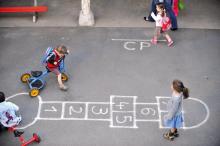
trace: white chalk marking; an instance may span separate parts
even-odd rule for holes
[[[116,116],[116,119],[117,123],[121,124],[124,123],[128,122],[129,120],[131,122],[132,121],[132,117],[130,116],[124,116],[124,117],[123,121],[119,121],[118,116]]]
[[[86,103],[85,110],[85,119],[88,120],[88,103]]]
[[[154,113],[150,114],[154,116],[156,113],[156,111],[152,108],[144,108],[141,110],[141,114],[144,115],[148,115],[152,112],[151,111]]]
[[[65,111],[65,103],[62,103],[62,108],[61,115],[61,119],[64,119]]]
[[[152,45],[151,44],[150,42],[140,42],[140,50],[143,50],[143,48],[148,48]]]
[[[136,48],[132,48],[128,47],[128,44],[136,44],[136,42],[125,42],[123,46],[126,50],[132,51],[136,50]]]
[[[140,39],[110,39],[113,41],[119,41],[124,42],[123,47],[125,49],[129,51],[133,51],[138,50],[142,51],[144,48],[148,48],[151,47],[151,40],[144,39],[146,40]],[[165,42],[168,40],[158,40],[158,42]]]
[[[127,104],[128,105],[130,104],[127,102],[120,102],[120,104],[119,105],[115,105],[115,106],[119,106],[120,109],[124,109],[121,107],[123,107]],[[113,104],[115,104],[114,102]]]
[[[151,40],[143,39],[110,39],[113,41],[130,41],[133,42],[131,41],[136,42],[151,42]],[[159,40],[157,41],[166,42],[166,40],[165,40]]]
[[[158,122],[159,124],[159,128],[162,128],[163,127],[162,124],[161,114],[160,105],[159,99],[161,99],[157,96],[156,95],[156,100],[158,104],[158,110],[159,122]]]
[[[51,109],[46,109],[43,111],[48,112],[57,112],[57,109],[53,106],[52,105]]]
[[[160,120],[156,119],[138,119],[135,121],[140,122],[160,122]]]
[[[92,118],[87,119],[83,118],[62,118],[64,119],[58,118],[38,118],[38,120],[43,120],[48,121],[46,120],[51,121],[71,121],[75,120],[84,121],[110,121],[110,119],[98,119],[94,118],[96,119]]]
[[[140,105],[158,105],[158,103],[135,103],[133,104]]]
[[[133,51],[137,50],[138,48],[132,47],[130,46],[134,46],[138,43],[136,42],[124,42],[124,45],[123,46],[126,50]],[[139,51],[140,49],[142,52],[143,48],[149,48],[151,46],[150,42],[140,42],[139,47]]]
[[[82,113],[83,110],[81,106],[79,109],[79,111],[75,110],[73,106],[69,106],[69,115],[72,115],[72,112],[80,114],[78,113]]]
[[[94,109],[96,106],[93,106],[92,109],[92,113],[96,115],[100,115],[100,114],[104,115],[108,114],[108,109],[107,107],[105,112],[104,113],[102,108],[98,110],[100,111],[99,112],[95,112]]]
[[[138,128],[138,126],[136,124],[137,119],[136,118],[136,112],[137,114],[136,110],[137,108],[136,107],[136,103],[135,105],[137,98],[137,96],[133,96],[133,112],[134,110],[133,115],[133,119],[134,117],[133,122],[133,128]]]
[[[113,108],[112,110],[113,106],[113,99],[115,95],[110,95],[110,123],[109,127],[113,127]]]
[[[187,130],[188,129],[192,129],[197,128],[204,124],[208,121],[210,114],[209,108],[208,107],[206,103],[201,100],[196,98],[190,98],[192,97],[188,98],[188,99],[196,101],[200,103],[205,107],[206,111],[206,116],[204,120],[198,124],[193,126],[188,127],[184,127],[182,128]]]

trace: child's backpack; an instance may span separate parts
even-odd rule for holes
[[[54,49],[53,47],[48,47],[45,53],[44,54],[44,55],[41,62],[42,62],[42,63],[45,67],[47,64],[47,59],[50,54],[53,53]],[[64,61],[64,59],[62,59],[60,63],[59,69],[61,72],[65,72]]]
[[[166,31],[171,28],[171,21],[169,17],[165,16],[164,15],[162,22],[162,31]]]
[[[48,47],[45,53],[44,54],[44,55],[41,62],[45,67],[47,62],[47,57],[53,52],[54,48],[52,47]]]

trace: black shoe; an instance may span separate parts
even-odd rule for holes
[[[146,17],[144,17],[145,22],[146,21],[148,21],[150,20]]]
[[[15,138],[16,137],[20,137],[24,132],[25,131],[21,131],[15,130],[14,133]]]
[[[170,30],[174,31],[178,30],[178,28],[171,28]]]
[[[144,19],[146,21],[150,22],[154,22],[156,21],[152,20],[145,16]]]
[[[177,130],[175,130],[174,135],[174,137],[179,137],[179,134]]]
[[[8,128],[3,126],[4,125],[0,124],[0,131],[4,131],[8,130]]]

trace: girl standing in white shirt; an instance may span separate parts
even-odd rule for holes
[[[155,20],[156,24],[156,26],[154,36],[152,40],[151,41],[152,43],[156,45],[157,43],[157,41],[161,34],[163,34],[163,36],[167,39],[168,45],[169,46],[171,46],[173,43],[173,41],[167,32],[167,29],[169,28],[163,29],[161,28],[164,28],[164,22],[168,20],[164,20],[168,17],[166,17],[165,9],[163,3],[160,3],[156,5],[157,15],[155,15],[152,11],[151,15],[154,20]]]

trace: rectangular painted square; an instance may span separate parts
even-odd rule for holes
[[[49,120],[52,119],[56,119],[61,118],[62,108],[62,103],[43,103],[41,106],[40,118],[44,118]]]
[[[76,119],[74,118],[79,119],[84,119],[85,117],[85,115],[86,111],[85,113],[86,104],[84,103],[65,103],[65,106],[64,119]]]

